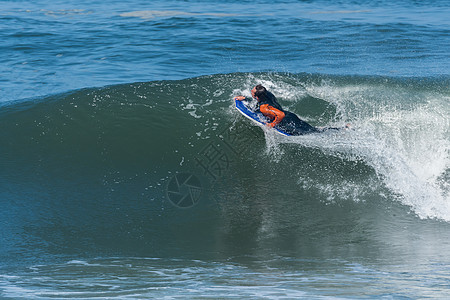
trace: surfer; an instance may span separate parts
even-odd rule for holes
[[[323,132],[330,129],[339,130],[339,128],[330,128],[332,127],[321,128],[315,127],[302,120],[295,114],[285,110],[281,106],[278,102],[275,96],[259,83],[251,91],[252,97],[257,100],[258,105],[257,110],[271,121],[266,123],[268,127],[280,129],[291,135],[301,135],[318,132]],[[238,96],[233,99],[241,101],[246,100],[252,100],[242,96]]]

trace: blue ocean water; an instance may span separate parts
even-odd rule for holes
[[[327,0],[243,1],[194,0],[190,1],[0,1],[0,227],[0,297],[7,299],[144,299],[148,298],[243,299],[415,299],[419,298],[446,299],[450,293],[450,267],[448,234],[450,230],[450,6],[449,1],[331,1]],[[263,84],[276,95],[283,106],[315,126],[341,126],[352,123],[351,131],[284,138],[245,120],[233,107],[233,96],[246,95],[257,82]]]
[[[210,74],[239,72],[274,71],[297,73],[305,72],[331,74],[405,76],[416,76],[420,77],[448,75],[449,63],[449,6],[447,1],[418,2],[414,1],[339,1],[187,1],[83,1],[79,2],[61,1],[2,1],[0,9],[0,37],[2,41],[0,62],[2,77],[0,88],[1,101],[46,95],[86,87],[95,87],[111,84],[170,79],[180,79]]]

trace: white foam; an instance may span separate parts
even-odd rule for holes
[[[327,83],[317,86],[307,86],[308,93],[335,104],[342,117],[353,122],[354,130],[341,135],[315,135],[289,138],[280,142],[295,143],[309,147],[316,147],[329,154],[344,153],[348,159],[362,159],[375,170],[386,186],[394,193],[399,195],[398,199],[404,204],[410,206],[420,218],[435,218],[450,221],[450,196],[446,188],[448,184],[442,179],[450,167],[450,159],[449,118],[450,114],[449,99],[435,94],[422,94],[425,99],[421,99],[405,88],[396,90],[383,90],[383,86],[369,85],[348,86],[340,87]],[[324,190],[331,191],[324,186]]]
[[[354,84],[335,84],[331,81],[324,80],[320,83],[286,82],[275,74],[269,78],[259,78],[251,74],[246,79],[242,88],[234,90],[232,96],[241,95],[250,97],[250,88],[259,83],[284,100],[295,102],[306,94],[333,104],[342,123],[351,122],[353,130],[337,133],[315,134],[297,137],[282,137],[265,130],[266,144],[266,152],[277,161],[282,157],[283,151],[278,144],[287,143],[295,143],[303,146],[317,148],[331,155],[342,155],[351,160],[364,160],[367,165],[371,166],[382,181],[402,203],[409,206],[420,218],[435,218],[450,221],[450,196],[448,178],[450,166],[450,109],[449,104],[450,98],[435,91],[420,90],[415,92],[412,86],[388,84],[388,82],[369,82]],[[327,199],[344,198],[347,191],[356,202],[361,198],[352,191],[358,190],[354,188],[338,191],[334,188],[324,185],[320,190],[325,193],[330,193]],[[326,124],[332,127],[336,124]]]

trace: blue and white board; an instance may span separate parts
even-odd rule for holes
[[[249,102],[244,100],[243,101],[237,100],[235,100],[235,105],[238,111],[246,117],[261,126],[265,126],[267,118],[261,113],[259,112],[255,112],[251,107]],[[272,128],[280,134],[287,136],[291,135],[277,128]]]

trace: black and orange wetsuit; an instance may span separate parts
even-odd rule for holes
[[[301,135],[316,132],[320,132],[321,130],[313,126],[302,120],[296,115],[290,112],[283,110],[281,106],[277,101],[275,96],[267,90],[264,96],[259,97],[258,102],[258,108],[260,112],[271,120],[271,122],[266,124],[269,126],[281,129],[289,134],[294,135]]]

